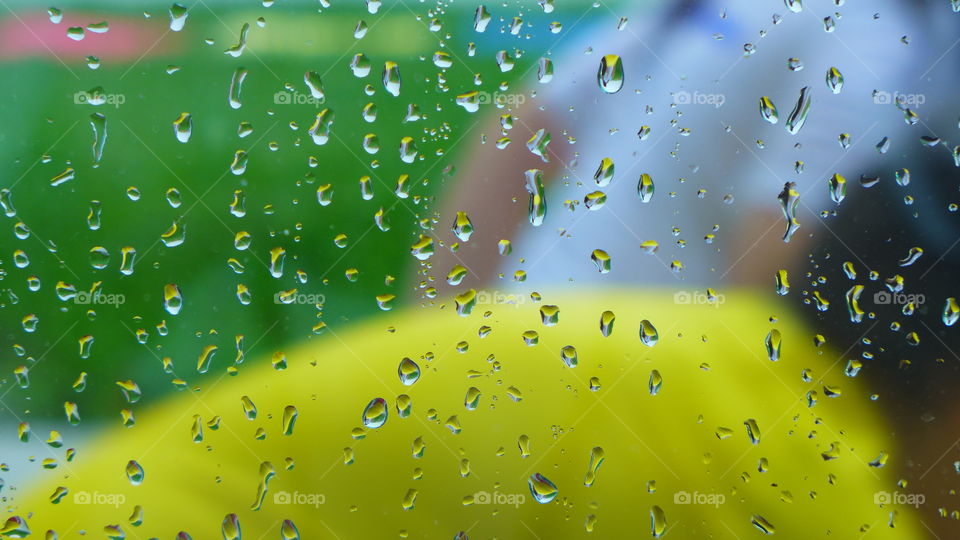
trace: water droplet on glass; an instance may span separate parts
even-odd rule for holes
[[[764,96],[760,98],[759,107],[761,117],[767,122],[771,124],[776,124],[779,119],[779,114],[776,107],[769,97]]]
[[[609,54],[602,57],[597,76],[598,84],[603,91],[609,94],[614,94],[618,92],[622,89],[624,81],[624,71],[622,61],[619,55]]]
[[[651,533],[654,538],[660,538],[665,534],[668,528],[665,514],[662,508],[657,505],[652,506],[650,511]]]
[[[776,329],[772,329],[767,335],[765,339],[765,347],[769,360],[774,362],[779,361],[781,352],[781,342],[782,340],[780,331]]]
[[[144,479],[144,470],[138,462],[134,460],[129,460],[125,468],[126,475],[131,485],[136,486],[140,485]]]
[[[401,77],[398,64],[392,61],[387,61],[384,65],[382,80],[384,87],[388,93],[395,97],[399,97],[401,86]]]
[[[374,398],[364,409],[362,415],[362,422],[365,427],[373,429],[379,428],[384,425],[388,417],[388,406],[386,401],[382,398]]]
[[[173,121],[174,132],[177,140],[182,143],[187,143],[191,137],[192,131],[192,115],[187,112],[181,112],[177,119]]]
[[[831,67],[826,74],[826,83],[828,87],[834,94],[838,94],[841,92],[844,82],[844,78],[840,71],[835,67]]]
[[[416,383],[421,375],[421,371],[419,365],[409,358],[404,357],[401,361],[398,367],[398,375],[402,384],[406,386],[410,386]]]
[[[576,348],[570,345],[567,345],[562,348],[560,352],[561,359],[566,366],[570,368],[575,368],[578,364],[578,358]]]
[[[800,224],[797,218],[797,210],[800,195],[796,190],[796,183],[792,182],[787,182],[778,197],[783,214],[787,222],[787,227],[783,239],[784,242],[789,242],[796,231],[800,228]]]
[[[556,497],[558,493],[558,489],[556,485],[547,478],[539,473],[535,473],[529,478],[528,483],[529,488],[534,500],[540,504],[546,504],[552,502]]]
[[[178,32],[182,30],[188,16],[188,12],[186,7],[178,3],[174,3],[169,9],[169,14],[170,20],[169,27],[173,32]]]
[[[642,203],[649,203],[653,196],[655,191],[655,186],[650,175],[646,173],[642,173],[638,182],[637,191]]]
[[[298,411],[296,407],[292,405],[287,405],[284,409],[282,417],[282,431],[283,435],[288,436],[293,434],[296,421],[298,417]]]
[[[243,83],[248,74],[248,70],[242,67],[238,67],[234,72],[232,76],[228,91],[228,100],[229,106],[233,109],[238,109],[242,107],[241,95]]]
[[[656,345],[659,339],[659,335],[656,329],[648,319],[641,320],[639,333],[640,339],[643,344],[649,347]]]
[[[166,284],[164,287],[164,307],[167,312],[174,316],[179,314],[183,304],[183,300],[179,288],[176,284]]]
[[[792,134],[797,134],[803,126],[808,115],[812,101],[811,96],[810,87],[803,87],[800,92],[800,95],[794,108],[787,120],[785,126],[788,132]]]

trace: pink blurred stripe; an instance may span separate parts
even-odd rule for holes
[[[65,13],[62,21],[58,24],[52,23],[45,12],[31,12],[14,15],[8,14],[0,20],[0,60],[34,57],[59,57],[69,63],[93,54],[103,60],[124,61],[134,61],[144,55],[163,55],[178,51],[182,42],[181,33],[169,32],[166,14],[156,15],[151,19],[137,17],[92,13]],[[102,34],[86,31],[84,40],[76,41],[66,35],[68,27],[98,23],[105,20],[109,22],[109,32]]]

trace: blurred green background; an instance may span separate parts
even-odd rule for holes
[[[4,72],[0,155],[7,168],[0,186],[10,189],[15,212],[2,236],[0,323],[5,376],[0,391],[7,421],[62,415],[64,401],[77,402],[82,418],[116,419],[125,402],[114,382],[133,379],[150,399],[174,390],[173,378],[182,378],[191,389],[234,363],[236,335],[243,335],[248,361],[263,362],[273,352],[313,336],[318,321],[335,328],[377,312],[377,294],[397,294],[398,303],[423,301],[412,289],[414,261],[407,253],[422,227],[432,228],[436,195],[456,176],[452,163],[479,142],[478,120],[487,110],[472,116],[453,103],[457,94],[474,89],[474,74],[482,76],[480,90],[494,92],[502,81],[518,87],[535,77],[535,63],[564,33],[501,33],[497,13],[484,35],[471,30],[473,5],[450,6],[443,21],[459,26],[431,31],[425,4],[411,1],[386,4],[374,15],[359,1],[320,10],[316,2],[245,3],[201,2],[192,5],[183,31],[169,32],[168,4],[60,3],[63,21],[53,24],[43,7],[13,1],[1,16],[3,26],[13,32],[1,54]],[[547,16],[532,2],[527,23],[558,21],[570,26],[603,10],[582,2],[562,2]],[[303,97],[310,95],[302,77],[307,69],[322,74],[326,103],[274,104],[274,93],[290,88]],[[56,295],[60,281],[86,292],[98,281],[103,295],[123,295],[123,305],[83,305]],[[323,107],[335,111],[334,134],[326,145],[316,146],[306,130]],[[91,114],[105,115],[108,135],[100,167],[93,168]],[[386,60],[398,61],[404,82],[399,98],[385,92],[379,79]],[[325,297],[321,311],[311,304],[277,304],[274,294],[293,289]],[[66,38],[67,27],[109,21],[110,31],[75,42]],[[228,105],[228,87],[237,67],[249,69],[238,111]],[[185,305],[176,317],[163,310],[163,289],[168,282],[179,286]],[[186,145],[176,141],[172,123],[183,111],[192,114],[193,133]],[[524,52],[511,72],[501,73],[493,55],[508,46]],[[403,136],[415,138],[421,159],[410,165],[400,162],[398,148]],[[167,248],[159,238],[177,220],[187,230],[184,244]],[[373,65],[369,76],[357,79],[348,67],[355,53],[364,53]],[[271,248],[286,249],[284,274],[275,280],[268,271]],[[196,360],[206,345],[219,347],[208,375],[197,374]],[[437,50],[450,50],[455,62],[440,79],[430,57]],[[100,106],[75,102],[75,93],[101,88],[110,102]],[[246,49],[238,59],[223,52],[236,43],[244,23],[251,25]],[[137,249],[134,273],[120,274],[121,247]],[[239,148],[250,155],[246,173],[234,176],[228,168]],[[91,266],[89,251],[98,245],[110,252],[109,264],[101,270]],[[392,191],[400,174],[410,174],[411,198],[399,199]],[[100,201],[102,227],[91,231],[86,220],[92,200]],[[235,189],[244,193],[246,215],[240,219],[229,212]],[[318,205],[316,187],[330,183],[336,193],[330,206]],[[361,146],[366,133],[378,135],[382,151],[371,157]],[[19,388],[11,372],[21,364],[29,369],[30,388]],[[31,50],[11,50],[15,35],[37,38]],[[248,231],[253,241],[245,252],[233,248],[238,231]],[[89,359],[80,357],[79,339],[88,334],[95,339]],[[360,177],[372,176],[374,198],[361,199]],[[383,207],[391,230],[384,232],[374,226],[374,212]],[[365,123],[360,112],[369,101],[378,107],[377,121]],[[70,166],[76,178],[56,187],[49,181]],[[248,286],[253,302],[243,306],[236,296],[238,283]],[[418,105],[423,119],[403,123],[408,104]],[[174,208],[164,194],[172,187],[180,192],[183,204]],[[81,372],[89,373],[85,390],[78,394],[71,387]],[[26,332],[22,320],[31,313],[40,319],[34,332]],[[29,257],[29,266],[18,268],[12,259],[18,249]],[[370,27],[365,38],[353,38],[359,19]],[[242,139],[237,133],[240,122],[250,122],[254,131]],[[160,359],[171,358],[174,372],[165,375]],[[87,67],[88,54],[101,58],[98,69]],[[351,284],[344,273],[358,268],[360,278]],[[233,257],[245,268],[238,274],[227,263]],[[39,278],[39,290],[28,290],[28,277]],[[337,234],[348,236],[345,248],[333,244]],[[18,225],[32,232],[21,240],[14,232]],[[466,55],[469,41],[477,42],[477,56]],[[132,186],[141,194],[135,202],[127,192]]]

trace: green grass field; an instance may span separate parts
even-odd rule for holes
[[[6,98],[0,104],[5,121],[0,155],[8,167],[2,186],[10,188],[17,215],[6,221],[11,228],[20,221],[32,232],[25,240],[8,234],[3,242],[2,348],[23,353],[8,363],[29,367],[31,387],[22,390],[8,377],[4,401],[14,410],[59,417],[63,401],[77,401],[83,418],[116,414],[124,401],[113,383],[131,378],[150,396],[173,390],[172,378],[181,377],[189,388],[202,382],[195,365],[205,345],[219,347],[209,377],[219,377],[234,360],[236,335],[243,335],[246,349],[260,357],[313,336],[318,321],[335,328],[377,311],[376,294],[396,294],[399,302],[420,300],[413,291],[412,258],[407,254],[421,227],[432,227],[436,195],[455,179],[454,158],[479,143],[480,131],[473,128],[487,109],[473,116],[454,103],[456,94],[473,89],[473,74],[483,76],[482,90],[493,91],[502,80],[520,87],[517,77],[534,78],[530,68],[557,37],[538,28],[535,39],[502,35],[493,23],[485,35],[472,32],[469,15],[444,18],[466,27],[430,32],[423,5],[410,1],[372,15],[352,4],[323,12],[292,5],[283,9],[200,4],[192,7],[183,32],[169,32],[138,61],[110,61],[106,53],[98,70],[88,69],[83,53],[69,57],[34,56],[5,59]],[[157,32],[166,30],[168,16],[158,8],[149,19],[108,6],[77,15],[64,5],[64,16],[135,21]],[[310,95],[302,77],[308,69],[321,74],[326,93],[324,104],[274,104],[274,94],[290,86],[303,98]],[[96,282],[104,295],[123,295],[123,305],[83,305],[57,298],[58,281],[89,292]],[[316,146],[307,131],[317,113],[327,107],[336,113],[329,143]],[[108,131],[100,166],[93,169],[91,114],[104,114]],[[403,77],[401,96],[393,97],[381,87],[380,73],[385,60],[398,61]],[[274,294],[295,288],[300,294],[324,295],[322,314],[314,305],[277,305]],[[525,51],[513,71],[501,74],[493,55],[508,43]],[[531,10],[530,21],[545,27],[547,20],[576,21],[583,13],[583,4],[548,15]],[[239,110],[228,105],[230,79],[238,66],[248,69]],[[185,305],[176,317],[163,310],[164,284],[177,284]],[[175,140],[172,123],[182,111],[192,114],[193,134],[186,145]],[[442,42],[455,60],[440,85],[431,58]],[[404,135],[415,139],[421,159],[410,165],[401,162],[398,147]],[[373,65],[368,77],[356,78],[348,67],[354,54],[363,52]],[[238,59],[223,53],[237,41],[243,23],[251,23],[247,48]],[[76,93],[101,88],[109,102],[100,106],[74,102]],[[168,248],[160,238],[176,221],[187,232],[184,243]],[[275,279],[268,271],[272,248],[286,250],[283,276]],[[411,198],[400,199],[391,192],[400,174],[410,174]],[[246,173],[234,176],[229,168],[237,149],[248,153]],[[366,133],[376,133],[382,148],[375,157],[365,153],[361,144]],[[101,202],[101,227],[91,231],[86,220],[93,200]],[[133,273],[120,273],[122,248],[137,250]],[[102,246],[110,255],[106,268],[93,268],[89,251]],[[237,189],[245,195],[246,216],[238,219],[229,209]],[[334,186],[333,204],[319,206],[316,191],[324,183]],[[95,336],[91,356],[81,359],[79,341],[85,335]],[[360,112],[369,101],[379,109],[376,122],[365,123]],[[234,236],[243,230],[251,236],[249,250],[234,249]],[[373,199],[362,199],[358,179],[371,176]],[[391,230],[384,232],[374,226],[374,213],[383,208]],[[55,187],[50,180],[69,167],[76,171],[73,179]],[[423,119],[403,123],[408,103],[419,106]],[[360,18],[369,24],[368,36],[358,41],[352,35]],[[86,390],[78,395],[71,387],[81,372],[88,372]],[[25,332],[21,320],[32,313],[40,320],[34,332]],[[180,191],[182,205],[172,208],[165,195],[170,188]],[[12,264],[16,249],[30,258],[25,269]],[[243,306],[235,293],[243,283],[253,298]],[[163,357],[173,360],[173,373],[160,377]],[[240,122],[249,122],[254,130],[243,139],[237,134]],[[89,54],[97,55],[97,35],[88,34]],[[360,270],[356,283],[345,279],[346,269]],[[477,40],[477,55],[466,55],[469,40]],[[38,16],[42,11],[24,8],[17,17]],[[336,247],[334,237],[346,234],[346,247]],[[39,290],[27,288],[31,275],[39,279]],[[129,188],[139,191],[139,200],[130,200]]]

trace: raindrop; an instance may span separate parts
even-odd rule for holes
[[[649,203],[653,196],[655,191],[655,186],[652,179],[649,174],[643,173],[640,177],[637,188],[638,195],[643,203]]]
[[[810,87],[803,87],[800,92],[800,95],[794,108],[787,120],[785,126],[788,132],[792,134],[797,134],[803,126],[808,115],[812,101],[810,94]]]
[[[776,124],[780,118],[776,107],[769,97],[764,96],[760,98],[759,107],[761,117],[767,122],[771,124]]]
[[[560,352],[561,359],[566,366],[570,368],[575,368],[578,364],[578,358],[576,349],[572,345],[567,345],[562,348]]]
[[[618,92],[622,89],[624,81],[624,72],[622,60],[618,55],[609,54],[602,57],[597,76],[598,84],[603,91],[609,94],[614,94]]]
[[[546,504],[552,502],[556,497],[558,493],[558,489],[556,485],[547,478],[539,473],[535,473],[529,478],[528,483],[530,491],[533,496],[535,501],[540,504]]]
[[[131,485],[136,486],[140,485],[144,479],[144,470],[138,462],[134,460],[129,460],[125,468],[126,475]]]
[[[767,335],[765,339],[765,347],[769,360],[775,362],[780,360],[781,350],[781,342],[782,340],[780,331],[776,329],[772,329]]]
[[[640,326],[639,334],[641,342],[648,347],[652,347],[656,345],[659,339],[659,335],[656,329],[651,322],[645,319],[641,321]]]
[[[420,367],[412,359],[404,357],[401,361],[398,367],[398,375],[402,384],[406,386],[411,386],[417,382],[421,374]]]
[[[107,137],[107,122],[105,116],[99,113],[93,113],[90,117],[90,124],[93,131],[93,144],[92,142],[93,162],[93,168],[99,167]]]
[[[840,71],[835,67],[831,67],[826,74],[826,83],[828,87],[834,94],[838,94],[841,92],[844,82],[844,78]]]
[[[543,184],[542,173],[541,169],[529,169],[525,173],[526,188],[530,196],[528,207],[528,218],[531,224],[535,227],[542,225],[545,218],[547,210],[545,193]]]
[[[382,398],[374,398],[364,409],[362,415],[362,422],[365,427],[373,429],[379,428],[384,425],[387,420],[388,414],[388,406],[386,401]]]
[[[384,87],[388,93],[395,97],[399,97],[401,86],[401,77],[398,64],[392,61],[386,61],[384,67],[382,78],[382,80]]]
[[[228,96],[228,103],[232,109],[238,109],[242,106],[241,95],[243,83],[248,74],[248,70],[242,67],[238,67],[233,73],[229,87]]]
[[[182,143],[187,143],[191,137],[192,131],[192,115],[187,112],[181,112],[177,119],[173,121],[174,132],[177,140]]]
[[[186,7],[178,3],[174,3],[169,9],[170,24],[169,25],[170,30],[177,32],[182,30],[188,16],[188,12]]]
[[[778,197],[780,201],[782,211],[787,223],[787,227],[783,237],[783,241],[788,243],[797,230],[801,227],[797,217],[797,207],[799,203],[799,194],[796,190],[796,183],[792,182],[787,182]]]

